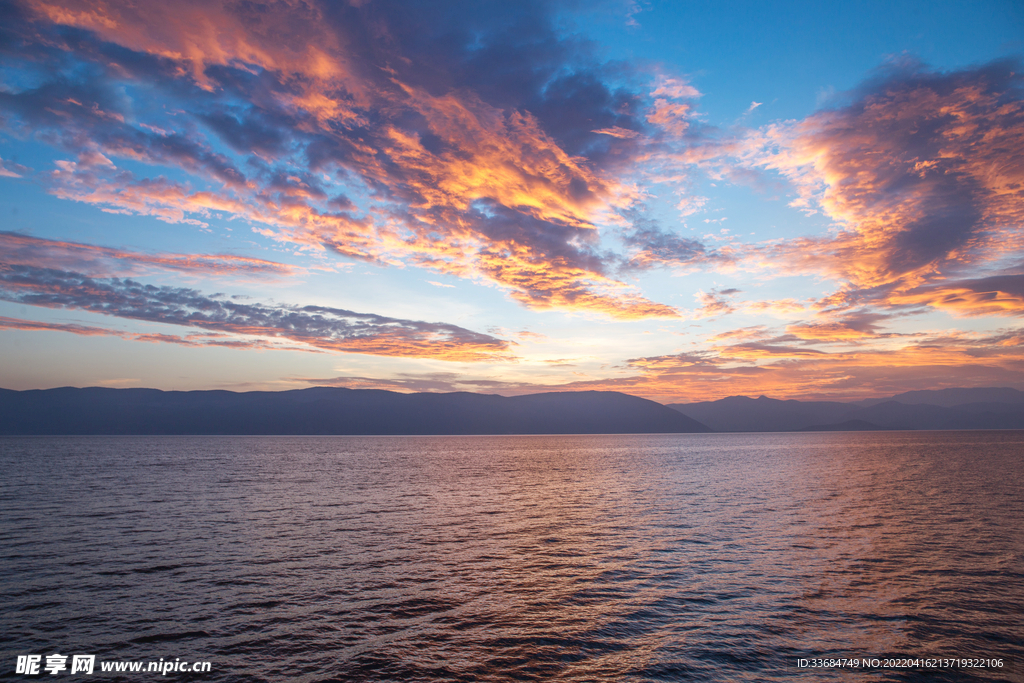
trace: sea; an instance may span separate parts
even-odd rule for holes
[[[0,677],[7,679],[130,681],[1024,681],[1024,431],[394,437],[33,437],[0,439]]]

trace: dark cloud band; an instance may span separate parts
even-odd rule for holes
[[[399,319],[320,306],[296,306],[241,303],[224,296],[207,296],[193,289],[148,285],[129,279],[88,277],[79,273],[19,265],[0,266],[0,298],[20,304],[87,311],[120,318],[198,328],[204,331],[285,339],[323,350],[393,356],[424,357],[463,361],[497,360],[509,357],[509,342],[453,325]]]

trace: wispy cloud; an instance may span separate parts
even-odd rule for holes
[[[510,342],[453,325],[399,319],[320,306],[271,305],[243,303],[221,295],[208,296],[189,288],[146,285],[130,279],[88,277],[84,274],[30,266],[6,265],[0,268],[0,298],[17,303],[53,308],[85,311],[126,319],[198,328],[208,335],[212,332],[279,339],[326,351],[429,358],[464,362],[506,360],[510,357]],[[143,341],[169,341],[161,337],[138,338]],[[249,343],[243,340],[235,340],[241,345]]]
[[[465,391],[511,395],[543,391],[548,385],[467,377],[465,374],[441,372],[431,373],[400,373],[390,377],[377,378],[357,376],[340,376],[320,378],[292,378],[292,380],[316,386],[337,386],[355,389],[379,389],[403,392],[450,392]]]
[[[703,318],[714,317],[734,312],[736,307],[731,298],[740,293],[740,290],[733,288],[725,288],[721,289],[713,289],[709,292],[698,291],[694,296],[701,305],[694,313],[694,317]]]
[[[0,177],[19,178],[30,172],[30,169],[13,162],[0,158]]]
[[[11,232],[0,231],[0,263],[11,265],[15,264],[44,268],[77,271],[93,277],[123,276],[163,270],[197,274],[268,278],[294,276],[302,270],[292,266],[255,258],[223,254],[146,253],[61,240],[52,240]]]
[[[110,336],[132,341],[154,343],[168,343],[191,347],[210,346],[225,347],[238,349],[281,350],[316,352],[316,348],[287,344],[280,341],[255,338],[231,338],[227,335],[214,333],[204,334],[187,334],[182,336],[158,333],[132,333],[120,330],[82,325],[74,323],[57,323],[0,317],[0,329],[28,331],[55,331],[84,336]],[[106,380],[105,384],[121,380]],[[138,380],[126,380],[133,383]]]
[[[72,323],[51,323],[4,317],[0,316],[0,328],[29,331],[61,331],[86,336],[102,336],[113,335],[120,336],[120,334],[108,329],[94,326],[88,326]]]

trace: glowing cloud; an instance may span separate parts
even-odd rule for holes
[[[808,210],[821,209],[844,228],[835,237],[809,238],[781,244],[768,250],[769,259],[807,270],[824,272],[843,280],[850,291],[884,288],[889,302],[949,306],[953,300],[936,281],[1020,252],[1024,237],[1024,78],[1016,65],[1006,62],[960,72],[934,74],[915,64],[896,64],[857,91],[851,105],[818,113],[801,122],[771,127],[751,141],[754,162],[780,172],[793,182],[800,195],[793,205]],[[1014,297],[995,289],[1000,304],[986,307],[988,313],[1015,312]]]
[[[615,278],[620,258],[600,248],[599,219],[635,202],[635,188],[622,178],[645,153],[645,134],[683,135],[696,89],[677,79],[663,79],[650,94],[610,85],[610,72],[558,34],[541,8],[428,10],[416,3],[267,3],[255,8],[229,3],[189,2],[138,8],[134,3],[27,0],[10,16],[11,32],[28,48],[9,56],[24,67],[72,61],[80,65],[74,76],[54,78],[20,90],[0,91],[0,110],[19,133],[41,135],[75,155],[43,179],[56,196],[97,205],[106,211],[135,213],[203,227],[215,213],[250,220],[261,232],[281,240],[385,264],[409,264],[496,284],[527,307],[590,311],[625,319],[678,315]],[[120,93],[127,87],[139,99],[163,97],[173,102],[176,116],[141,120]],[[122,159],[185,170],[197,186],[117,168]],[[657,266],[665,257],[640,254],[631,267]],[[342,182],[347,190],[338,197],[334,183]]]
[[[559,390],[618,390],[667,402],[683,402],[713,400],[732,395],[769,396],[780,398],[847,401],[890,395],[915,388],[929,389],[964,386],[1002,386],[1024,382],[1024,329],[1009,329],[993,335],[938,334],[922,336],[891,348],[854,350],[826,353],[797,346],[755,343],[716,347],[707,351],[631,359],[627,364],[638,373],[625,377],[576,382],[560,385]]]

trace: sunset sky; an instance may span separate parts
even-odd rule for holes
[[[955,386],[1024,386],[1024,6],[1017,2],[563,2],[242,1],[0,0],[0,388],[83,386],[274,390],[316,386],[519,394],[554,390],[615,389],[669,404],[738,395],[849,400]]]

